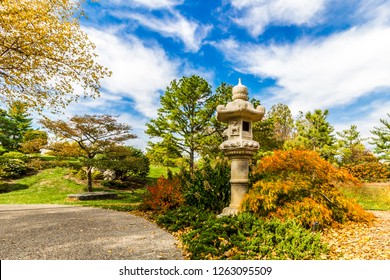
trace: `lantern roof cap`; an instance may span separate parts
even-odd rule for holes
[[[240,99],[247,101],[248,99],[248,90],[246,86],[241,83],[241,79],[240,77],[237,85],[233,87],[232,92],[233,96],[233,100]]]

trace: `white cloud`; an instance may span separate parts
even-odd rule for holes
[[[187,51],[194,52],[198,51],[201,46],[203,41],[211,29],[211,26],[207,25],[201,25],[194,21],[189,20],[184,17],[179,13],[172,10],[169,14],[161,18],[153,17],[155,16],[139,13],[132,13],[128,12],[124,13],[115,13],[115,15],[123,18],[127,18],[135,21],[147,28],[151,30],[155,31],[161,34],[162,36],[177,39],[183,42]]]
[[[109,68],[113,73],[111,77],[102,81],[102,86],[112,94],[130,98],[134,101],[136,110],[148,117],[155,117],[157,108],[159,107],[159,100],[160,92],[164,90],[171,80],[177,76],[178,68],[181,65],[176,61],[171,60],[167,57],[165,52],[159,46],[146,46],[138,38],[132,37],[128,37],[126,41],[118,37],[111,31],[102,31],[92,28],[84,28],[92,42],[96,43],[99,62]]]
[[[236,11],[236,16],[233,18],[234,22],[243,27],[254,37],[260,35],[269,24],[284,25],[302,25],[304,24],[311,25],[319,20],[318,14],[323,10],[326,1],[322,0],[315,1],[311,0],[271,0],[273,1],[265,0],[230,0],[232,6]]]
[[[372,22],[376,24],[390,24],[390,1],[386,0],[361,0],[358,6],[354,15],[355,18],[361,21],[363,20]]]
[[[229,61],[240,71],[264,78],[270,77],[276,80],[278,87],[274,89],[275,98],[288,103],[293,111],[301,110],[305,111],[317,108],[328,108],[335,106],[348,104],[376,89],[390,87],[390,58],[388,54],[390,49],[390,27],[382,26],[368,26],[354,29],[332,35],[326,39],[309,41],[303,40],[291,45],[240,45],[235,41],[231,40],[225,41],[216,46],[224,53]]]

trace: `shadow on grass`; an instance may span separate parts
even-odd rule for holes
[[[0,193],[7,193],[15,191],[23,190],[28,188],[29,186],[24,184],[14,183],[0,183]]]

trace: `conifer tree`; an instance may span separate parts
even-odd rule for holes
[[[301,147],[318,152],[324,159],[331,160],[333,159],[335,152],[335,147],[334,145],[336,141],[335,137],[333,134],[334,128],[330,124],[327,119],[329,112],[328,110],[323,110],[318,109],[313,112],[314,113],[308,112],[303,117],[303,113],[296,123],[298,136],[296,140]]]
[[[169,148],[188,155],[190,168],[193,170],[196,153],[201,150],[201,143],[204,137],[208,136],[213,131],[207,131],[207,127],[211,124],[212,117],[215,112],[214,104],[215,100],[211,91],[211,87],[206,80],[196,75],[188,77],[183,77],[179,80],[173,80],[160,99],[161,107],[158,111],[158,117],[150,121],[147,125],[146,133],[152,137],[156,137],[160,139],[162,143],[168,143],[174,147]]]
[[[372,141],[371,144],[375,145],[374,152],[374,153],[378,154],[380,158],[388,162],[390,161],[390,123],[388,120],[384,119],[380,119],[380,122],[384,125],[381,127],[374,127],[374,129],[375,130],[369,131],[377,137],[372,137]],[[387,116],[390,118],[390,114],[388,112]]]
[[[0,109],[0,142],[4,149],[11,151],[17,150],[20,144],[22,143],[24,134],[30,129],[31,129],[32,119],[29,114],[25,103],[19,102],[14,102],[9,106],[8,111]]]

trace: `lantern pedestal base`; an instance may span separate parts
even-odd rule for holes
[[[238,208],[226,207],[225,207],[222,212],[222,213],[217,216],[217,217],[221,218],[219,217],[228,216],[234,216],[238,214],[239,213],[239,209]]]
[[[230,207],[225,207],[222,212],[219,216],[232,216],[237,215],[240,211],[240,209],[241,203],[246,193],[248,192],[247,180],[241,180],[246,182],[244,183],[236,183],[236,182],[240,180],[235,180],[235,184],[234,181],[231,184],[231,202],[229,206]]]

